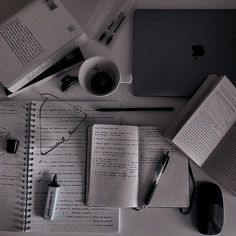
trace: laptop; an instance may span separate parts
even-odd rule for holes
[[[137,96],[191,96],[200,86],[209,74],[226,75],[236,85],[236,10],[140,10],[135,11],[134,15],[133,30],[133,81],[132,86],[133,94]]]

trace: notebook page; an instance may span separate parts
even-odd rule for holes
[[[162,176],[161,177],[156,190],[150,203],[149,207],[185,207],[189,205],[188,160],[186,156],[179,151],[174,147],[165,139],[164,134],[167,126],[143,126],[139,127],[139,153],[140,161],[139,174],[140,178],[139,187],[139,205],[143,204],[150,186],[153,182],[156,175],[156,170],[158,166],[164,153],[170,150],[169,157],[169,161],[167,166]]]
[[[32,213],[28,231],[75,231],[98,232],[112,232],[118,230],[119,222],[119,210],[114,208],[89,208],[84,205],[85,195],[85,181],[86,159],[86,143],[87,127],[94,123],[119,123],[119,113],[99,113],[90,108],[83,103],[84,109],[88,115],[86,123],[84,122],[80,128],[73,134],[71,139],[60,145],[51,152],[46,155],[40,155],[39,131],[39,108],[43,102],[35,102],[35,129],[34,138],[30,141],[34,142],[33,147],[33,167],[32,178],[33,182],[32,195]],[[42,146],[45,147],[50,146],[54,143],[55,139],[60,139],[62,135],[67,138],[69,130],[73,130],[81,116],[73,111],[75,110],[63,102],[53,101],[48,101],[41,114]],[[58,182],[61,185],[56,208],[55,218],[52,222],[43,219],[46,197],[48,186],[54,174],[57,174]],[[79,104],[75,102],[69,102],[74,106]]]
[[[138,169],[138,126],[116,125],[104,125],[96,124],[92,129],[91,154],[88,161],[90,165],[90,169],[88,170],[89,178],[89,182],[86,201],[88,205],[93,206],[131,207],[138,207],[138,184],[139,180]]]
[[[1,211],[0,218],[0,230],[15,231],[21,230],[22,226],[21,210],[23,210],[21,198],[23,197],[22,192],[23,191],[22,186],[23,170],[26,156],[25,149],[27,145],[25,136],[27,129],[26,127],[27,123],[27,118],[26,116],[28,112],[27,110],[28,104],[25,102],[5,101],[1,101],[0,104],[0,207]],[[6,145],[6,140],[9,136],[10,133],[10,137],[19,140],[18,148],[16,154],[11,154],[7,153],[5,149]]]

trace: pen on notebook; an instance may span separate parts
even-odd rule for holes
[[[48,186],[48,191],[46,203],[44,215],[44,219],[49,220],[53,220],[55,212],[56,206],[57,198],[59,191],[60,185],[58,185],[57,180],[57,174],[55,174],[52,181]]]
[[[96,111],[103,112],[113,112],[118,111],[116,112],[123,111],[173,111],[174,109],[174,107],[120,107],[116,108],[100,108],[96,109]]]
[[[160,164],[157,169],[156,172],[157,175],[156,176],[152,184],[147,193],[146,197],[144,201],[144,209],[146,209],[146,208],[150,203],[154,193],[157,187],[157,186],[162,174],[163,174],[167,165],[169,161],[169,150],[163,157]]]

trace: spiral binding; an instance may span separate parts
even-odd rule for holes
[[[23,177],[22,184],[23,182],[22,191],[22,198],[21,200],[23,201],[22,208],[23,206],[21,217],[21,227],[23,231],[26,231],[30,229],[30,223],[32,207],[32,186],[33,158],[34,153],[33,149],[34,149],[33,145],[35,141],[34,138],[35,129],[34,131],[35,123],[35,118],[36,114],[35,113],[36,109],[35,108],[36,104],[34,103],[30,103],[27,105],[26,124],[27,122],[25,133],[25,145],[26,143],[25,150],[25,161],[23,171]]]

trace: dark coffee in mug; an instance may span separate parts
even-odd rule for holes
[[[90,90],[94,93],[98,95],[105,95],[109,93],[114,89],[116,85],[114,77],[108,73],[103,71],[98,71],[91,77],[90,84]]]
[[[95,96],[99,97],[107,96],[113,93],[118,88],[121,83],[132,83],[132,76],[130,75],[125,76],[121,76],[119,69],[115,63],[108,59],[100,56],[96,56],[86,59],[82,64],[79,69],[78,74],[79,82],[82,88],[87,92]]]

